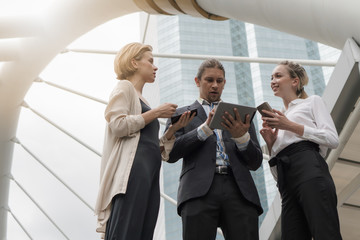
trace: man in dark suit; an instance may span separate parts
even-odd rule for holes
[[[182,158],[183,162],[178,193],[178,213],[182,218],[184,240],[212,240],[216,238],[217,227],[221,228],[226,240],[258,240],[258,216],[263,212],[255,185],[249,170],[257,170],[262,164],[262,153],[256,135],[254,125],[250,122],[249,115],[243,123],[238,112],[234,110],[235,118],[226,112],[223,117],[226,130],[210,129],[209,124],[214,114],[214,106],[219,101],[226,82],[225,77],[225,71],[221,63],[215,59],[208,59],[203,62],[199,68],[195,81],[199,89],[200,97],[193,104],[177,109],[177,113],[182,113],[192,109],[197,109],[197,116],[185,127],[175,132],[176,139],[168,162],[173,163]],[[169,120],[167,126],[171,125]]]

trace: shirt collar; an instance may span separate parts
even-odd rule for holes
[[[295,105],[303,101],[304,101],[304,99],[299,98],[295,99],[289,103]]]
[[[288,110],[293,106],[298,104],[304,101],[305,99],[298,98],[293,100],[289,103],[288,109],[286,111],[285,107],[282,107],[282,111],[283,113],[287,111]]]
[[[294,106],[292,105],[296,105],[304,101],[305,99],[298,98],[296,99],[295,99],[289,103],[289,107]]]
[[[209,102],[206,100],[200,97],[196,100],[201,104],[199,105],[209,105]],[[222,102],[221,98],[218,102],[217,100],[217,103]]]

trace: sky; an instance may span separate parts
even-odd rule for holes
[[[95,233],[96,219],[92,211],[79,200],[26,151],[21,146],[16,144],[13,157],[12,174],[21,187],[11,180],[10,188],[9,207],[15,216],[24,226],[33,239],[66,239],[52,224],[36,206],[37,203],[62,230],[71,239],[99,239],[99,234]],[[22,108],[17,133],[17,137],[25,147],[91,205],[95,205],[99,176],[100,157],[93,153],[38,116],[28,109]],[[76,137],[101,153],[102,149],[105,124],[103,116],[105,105],[89,100],[42,83],[33,83],[25,98],[26,102],[34,109]],[[114,55],[108,55],[73,53],[59,54],[44,70],[39,77],[46,81],[52,82],[106,101],[110,92],[116,83],[115,74],[113,70],[113,63]],[[94,29],[70,44],[68,48],[111,50],[116,51],[129,42],[140,41],[139,14],[135,13],[108,22]],[[8,240],[29,239],[17,223],[11,214],[8,214]],[[26,190],[36,203],[35,205],[21,189]]]

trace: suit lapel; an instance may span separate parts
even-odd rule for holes
[[[195,108],[196,108],[198,112],[196,117],[195,117],[193,121],[194,121],[194,125],[197,127],[204,123],[207,120],[207,116],[205,111],[202,105],[197,101],[196,101],[188,107],[192,109]],[[210,136],[210,140],[211,138],[216,144],[216,138],[215,134],[214,134]]]
[[[207,118],[206,113],[202,106],[201,106],[197,100],[188,107],[191,109],[196,108],[197,110],[197,117],[203,122],[205,122]]]

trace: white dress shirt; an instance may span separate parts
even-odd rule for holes
[[[320,153],[324,158],[329,148],[333,149],[338,146],[338,135],[333,121],[322,98],[316,95],[314,95],[304,99],[294,99],[289,105],[287,110],[283,109],[282,111],[287,118],[291,121],[304,125],[304,130],[303,137],[292,132],[284,130],[279,130],[277,139],[272,147],[271,156],[273,157],[286,147],[293,143],[305,140],[308,140],[313,142],[319,144]]]

